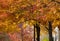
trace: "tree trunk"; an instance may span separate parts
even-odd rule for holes
[[[59,41],[60,41],[60,25],[58,25],[59,31]]]
[[[59,31],[59,41],[60,41],[60,29]]]
[[[40,29],[39,24],[36,23],[35,28],[36,28],[37,36],[37,41],[40,41]]]
[[[34,41],[35,41],[35,24],[34,26]]]
[[[53,41],[52,32],[52,25],[50,21],[49,24],[49,31],[48,29],[49,33],[49,41]]]

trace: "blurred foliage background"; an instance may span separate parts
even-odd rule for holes
[[[47,31],[45,28],[46,27],[48,27],[48,23],[47,25],[48,21],[51,21],[52,22],[53,30],[56,26],[60,25],[60,0],[0,0],[0,32],[6,33],[10,35],[9,33],[16,33],[16,32],[20,33],[21,32],[21,28],[25,29],[27,24],[26,25],[26,21],[29,25],[33,26],[32,25],[36,23],[36,21],[40,22],[41,28],[41,35],[43,31],[46,35]],[[17,39],[16,41],[18,41]],[[45,41],[44,39],[43,41]],[[20,26],[20,24],[21,24],[21,25]],[[47,40],[47,39],[46,38],[46,40]]]

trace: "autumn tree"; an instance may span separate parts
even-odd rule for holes
[[[19,25],[21,22],[26,22],[26,21],[32,22],[30,20],[32,20],[35,21],[32,23],[34,25],[34,27],[36,27],[37,30],[37,35],[39,37],[39,35],[40,33],[38,34],[38,32],[40,32],[40,28],[42,28],[42,27],[40,27],[40,24],[45,25],[45,28],[48,29],[49,37],[51,37],[49,38],[49,41],[53,41],[53,39],[52,39],[52,31],[53,29],[52,28],[60,24],[60,14],[59,14],[60,12],[59,11],[60,11],[60,4],[59,4],[59,1],[51,0],[48,1],[48,0],[36,0],[34,1],[34,0],[28,0],[26,1],[26,0],[16,0],[15,2],[14,0],[10,0],[8,1],[8,0],[4,0],[4,1],[1,0],[0,2],[1,5],[0,5],[0,13],[1,15],[0,15],[0,18],[2,22],[1,25],[0,25],[2,28],[1,28],[1,31],[3,31],[3,32],[15,32],[15,31],[20,31],[19,27],[17,25]],[[48,27],[46,27],[46,24],[48,24]],[[3,14],[2,12],[4,12]],[[39,41],[39,39],[37,39]],[[4,28],[4,31],[3,28]],[[59,7],[57,8],[57,7]],[[51,29],[49,30],[49,29]],[[9,3],[9,4],[8,4]],[[2,26],[3,25],[3,26]],[[38,30],[39,30],[39,31]],[[51,33],[50,33],[51,32]]]

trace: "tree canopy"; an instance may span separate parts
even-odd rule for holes
[[[60,1],[58,0],[53,0],[55,1],[49,0],[1,0],[0,3],[0,27],[2,32],[3,30],[2,29],[4,28],[4,32],[11,32],[9,31],[13,32],[11,31],[17,31],[19,29],[18,25],[22,22],[28,21],[31,22],[30,20],[31,20],[35,21],[31,23],[33,23],[37,22],[36,21],[41,23],[43,25],[48,25],[46,24],[48,21],[52,21],[53,28],[54,27],[58,25],[60,25],[60,3],[59,5]]]

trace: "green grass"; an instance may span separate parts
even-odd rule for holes
[[[48,38],[44,38],[43,41],[49,41],[49,39]]]

